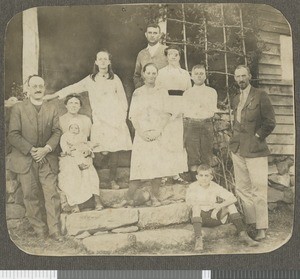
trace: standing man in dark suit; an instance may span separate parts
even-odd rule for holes
[[[266,137],[272,132],[275,127],[275,117],[273,108],[266,92],[253,87],[250,84],[251,75],[248,66],[240,65],[235,69],[234,77],[240,89],[240,94],[234,97],[232,105],[234,112],[234,116],[233,137],[231,138],[230,145],[234,167],[236,187],[236,191],[242,202],[246,224],[255,224],[257,230],[257,234],[255,240],[261,240],[265,238],[268,225],[267,189],[268,183],[268,162],[267,157],[270,153],[266,141]]]
[[[45,87],[44,80],[40,77],[36,75],[29,77],[27,84],[29,98],[13,106],[11,114],[8,137],[8,141],[12,146],[12,151],[9,156],[8,163],[8,168],[19,175],[24,198],[24,202],[26,210],[26,215],[37,236],[41,238],[46,238],[47,234],[53,239],[57,241],[62,241],[59,224],[60,208],[60,203],[59,196],[56,189],[57,185],[58,161],[57,155],[55,151],[60,139],[61,133],[59,126],[59,120],[57,111],[55,107],[49,103],[44,103],[43,98],[45,91]],[[47,221],[43,220],[43,206],[46,211]],[[41,195],[42,190],[44,197],[44,204],[42,204]]]
[[[148,42],[148,46],[144,49],[139,52],[137,57],[135,69],[133,78],[134,82],[135,88],[141,87],[144,84],[141,73],[144,66],[149,63],[154,63],[159,70],[164,67],[168,64],[166,54],[165,56],[164,51],[167,46],[163,45],[159,42],[161,38],[161,30],[159,25],[155,24],[149,24],[146,29],[145,36]]]

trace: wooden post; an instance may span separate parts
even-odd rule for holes
[[[243,18],[242,14],[242,10],[243,9],[239,8],[240,20],[241,31],[242,43],[242,47],[244,58],[245,65],[247,65],[246,49],[245,45],[244,34]]]
[[[231,107],[229,94],[228,87],[229,89],[228,71],[227,51],[227,42],[226,31],[224,13],[224,7],[222,3],[221,5],[221,9],[222,23],[223,35],[224,51],[225,49],[224,56],[225,69],[226,85],[226,91],[229,108],[229,114],[231,129],[233,125],[231,110]]]
[[[203,12],[203,18],[204,34],[204,38],[205,42],[204,40],[205,56],[206,72],[208,73],[209,68],[208,61],[208,52],[207,54],[208,48],[208,43],[207,30],[207,26],[205,14]],[[209,78],[207,75],[207,79],[206,82],[208,86],[209,84]]]
[[[187,46],[186,42],[187,43],[186,33],[186,29],[185,20],[186,22],[185,13],[184,4],[182,4],[182,8],[183,24],[183,34],[184,50],[184,56],[185,64],[185,68],[188,72],[187,54]]]
[[[37,8],[32,8],[27,10],[23,11],[23,21],[22,25],[23,29],[23,47],[22,54],[23,52],[22,71],[23,83],[25,83],[30,75],[38,74],[39,64],[39,38],[38,27]]]

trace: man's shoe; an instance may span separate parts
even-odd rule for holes
[[[240,242],[247,245],[251,247],[255,247],[259,245],[259,243],[258,242],[254,240],[249,237],[246,231],[241,231],[238,237]]]
[[[256,241],[260,241],[266,238],[266,234],[264,229],[258,229],[257,232],[257,234],[255,238]]]
[[[54,233],[48,236],[53,240],[58,242],[62,242],[64,239],[62,235],[58,232]]]
[[[200,236],[196,237],[195,245],[194,250],[194,251],[198,252],[203,251],[203,243],[202,236]]]

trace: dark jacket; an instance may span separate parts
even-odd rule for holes
[[[12,152],[8,155],[7,162],[7,168],[16,173],[27,173],[33,161],[30,151],[32,147],[43,147],[47,144],[52,147],[52,152],[48,153],[46,157],[54,173],[58,173],[58,160],[56,152],[56,148],[59,142],[61,134],[61,131],[59,127],[59,119],[57,111],[55,107],[49,103],[43,103],[39,112],[37,112],[35,108],[28,98],[27,100],[14,105],[11,112],[8,136],[8,140],[12,147]]]
[[[234,154],[238,151],[241,156],[250,158],[266,156],[270,154],[265,138],[274,130],[276,124],[274,111],[267,93],[257,88],[251,87],[246,103],[241,112],[241,124],[236,119],[237,109],[240,98],[240,94],[234,97],[232,102],[232,106],[234,114],[233,135],[230,141],[230,149]],[[259,138],[254,135],[259,134]]]

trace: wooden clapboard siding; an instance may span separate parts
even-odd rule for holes
[[[282,144],[289,145],[294,144],[295,140],[295,139],[294,135],[278,134],[272,134],[267,137],[267,143],[276,144],[279,142]]]
[[[291,33],[289,24],[281,12],[270,6],[266,5],[259,5],[257,13],[260,19],[260,27],[259,38],[264,46],[258,68],[260,88],[267,92],[274,107],[276,122],[276,126],[272,134],[267,137],[267,141],[272,154],[284,154],[289,155],[294,154],[295,150],[294,97],[294,89],[292,80],[282,80],[282,69],[280,51],[281,53],[280,39],[280,35],[286,35],[290,37]]]
[[[295,133],[295,129],[294,125],[288,124],[278,124],[278,122],[272,134],[279,134],[290,135],[294,135]]]
[[[271,154],[278,155],[294,155],[295,153],[295,146],[294,144],[290,145],[276,144],[268,144],[268,146],[270,150]]]

